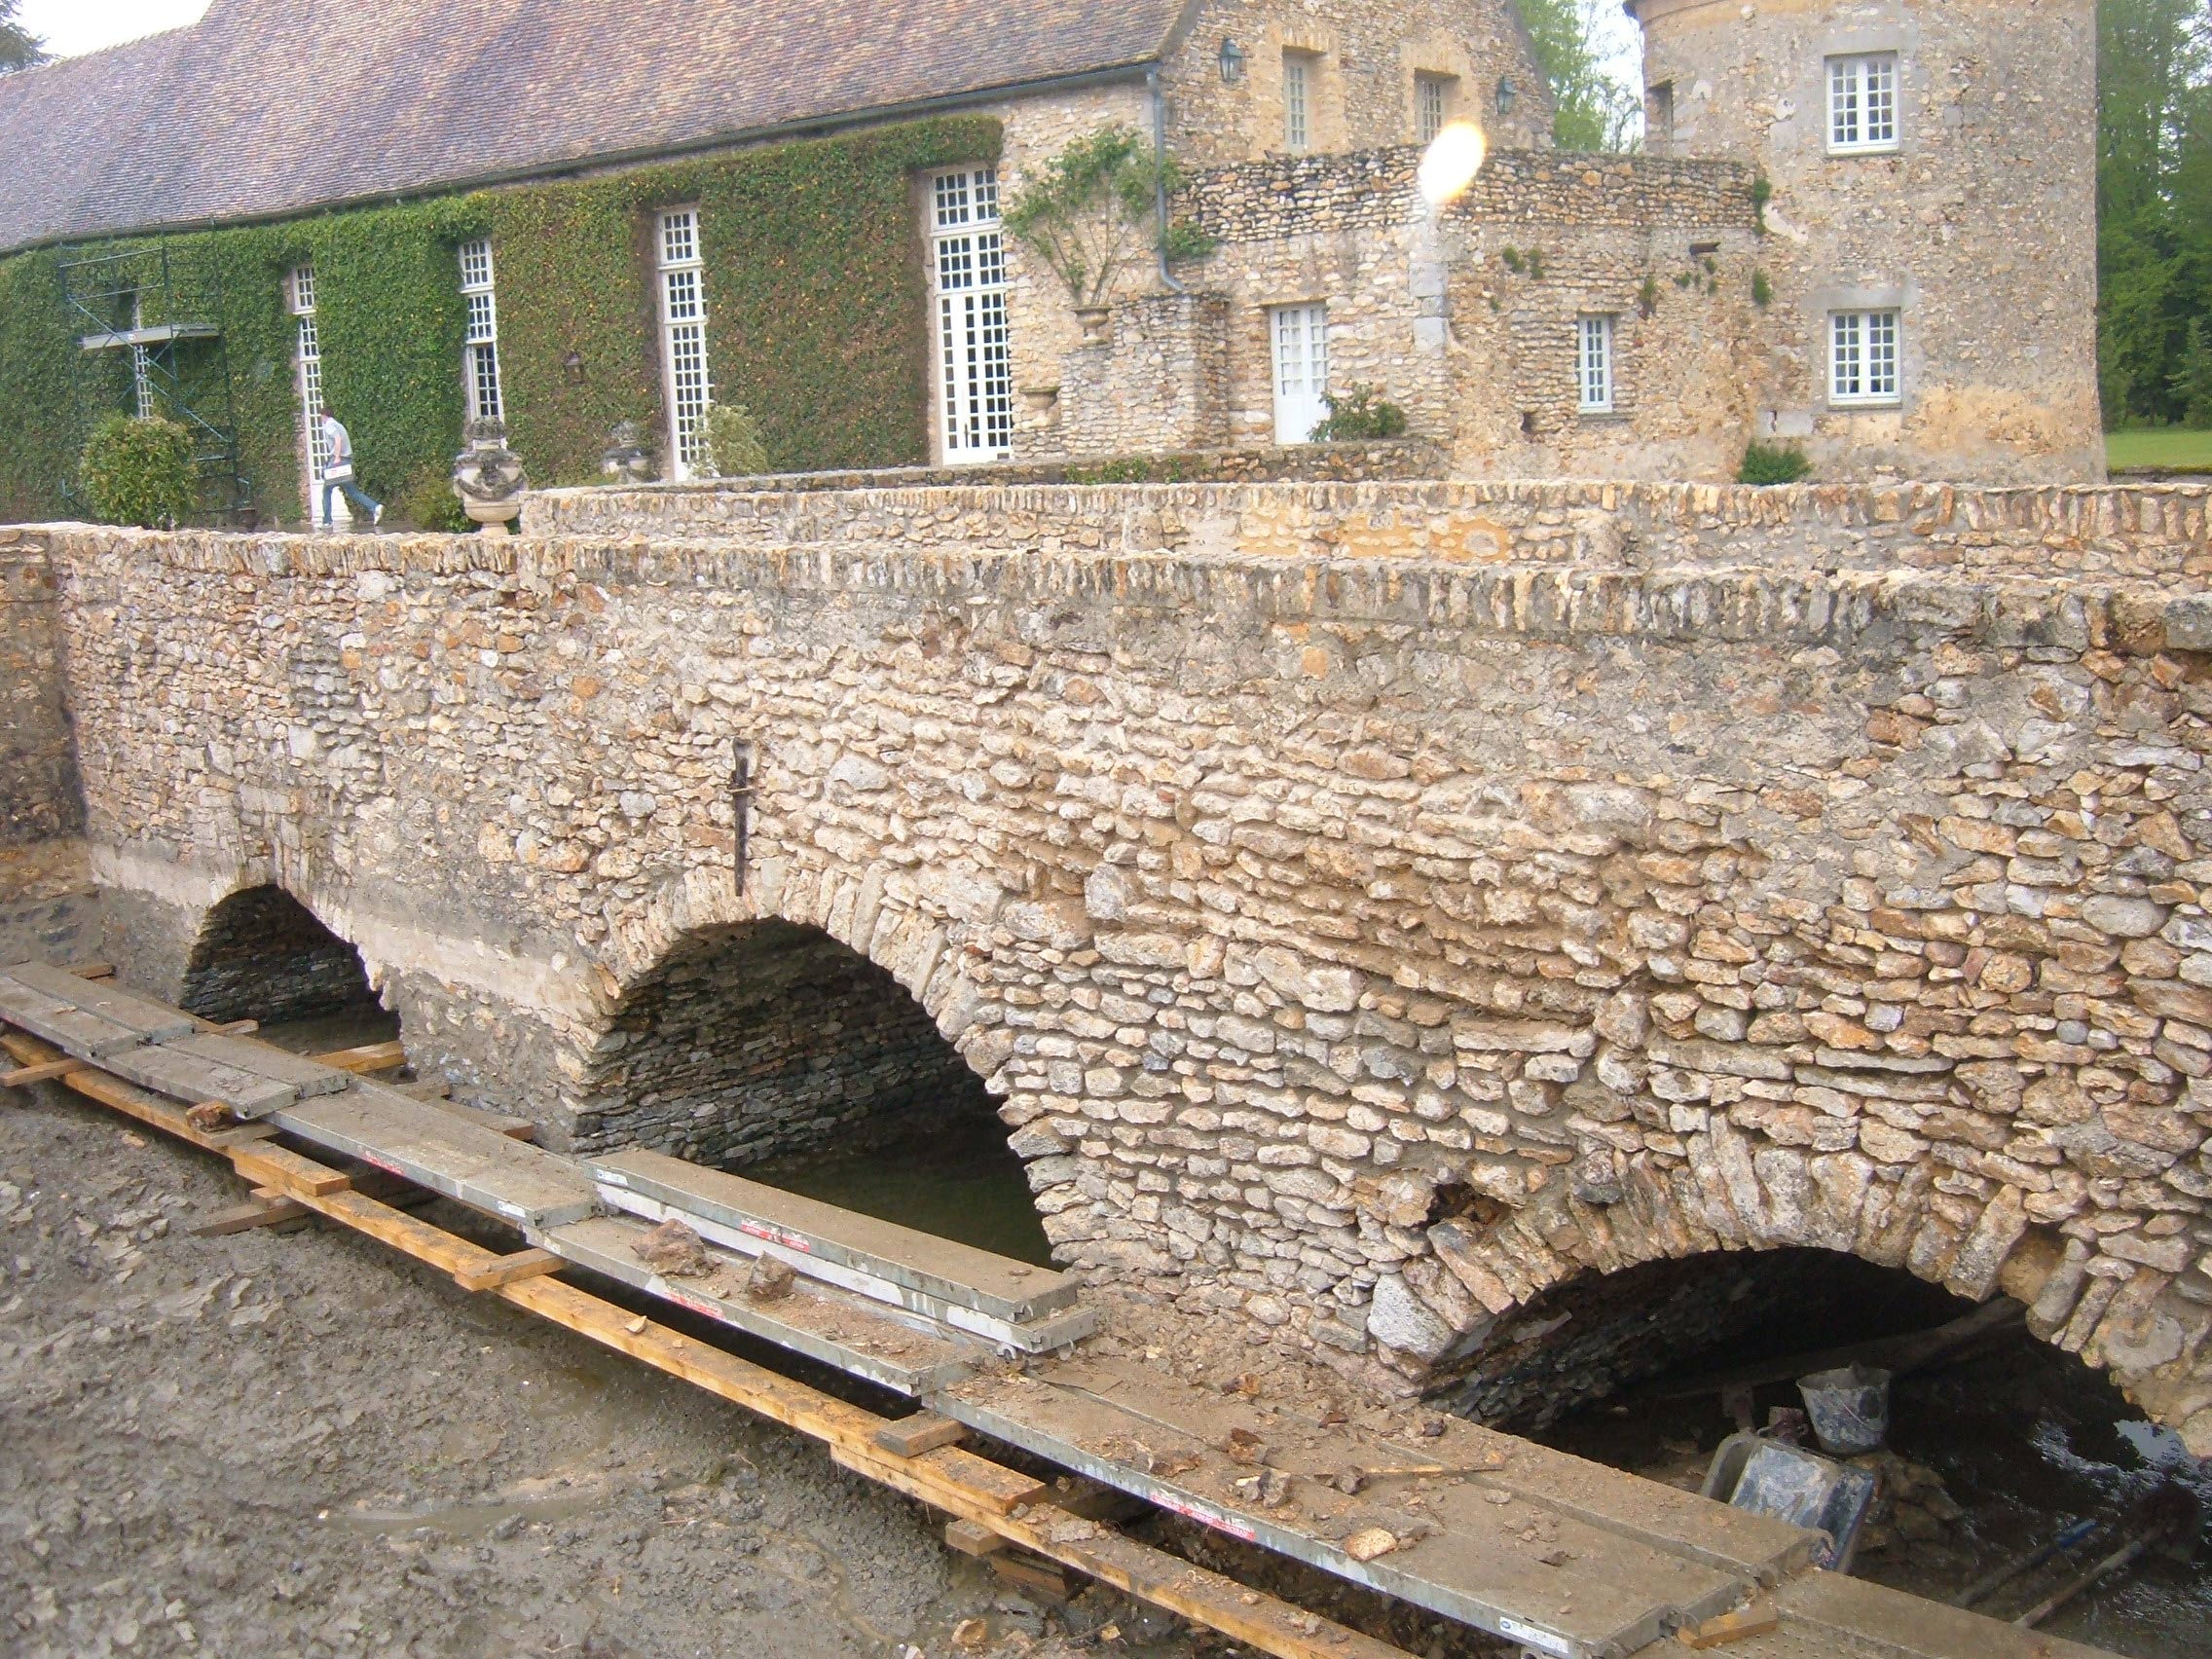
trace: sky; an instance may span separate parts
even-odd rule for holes
[[[18,20],[32,35],[43,38],[49,51],[56,55],[73,55],[198,20],[207,9],[208,0],[20,0]]]

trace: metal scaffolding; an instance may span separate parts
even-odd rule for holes
[[[224,336],[221,280],[209,261],[163,240],[62,260],[58,269],[65,313],[79,346],[74,381],[79,430],[87,432],[100,418],[116,411],[174,421],[190,433],[196,481],[196,520],[212,525],[248,525],[253,517],[252,487],[240,464],[233,387]]]

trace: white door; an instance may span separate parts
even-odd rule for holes
[[[1278,446],[1310,443],[1314,427],[1327,417],[1327,328],[1325,304],[1277,307],[1271,312],[1274,372],[1274,437]]]

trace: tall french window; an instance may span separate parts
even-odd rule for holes
[[[313,265],[294,267],[287,279],[287,297],[296,327],[295,377],[303,428],[303,453],[306,460],[304,494],[311,522],[317,516],[319,482],[330,458],[320,420],[323,397],[322,376],[316,319],[316,289]],[[334,521],[351,523],[350,505],[341,493],[333,502]]]
[[[1328,415],[1326,399],[1328,382],[1327,313],[1324,303],[1274,307],[1270,313],[1274,373],[1275,442],[1280,445],[1296,445],[1310,442],[1315,428]]]
[[[498,351],[498,323],[492,248],[488,238],[462,243],[459,250],[461,288],[466,308],[463,376],[468,419],[478,421],[504,420]]]
[[[1587,414],[1608,414],[1614,409],[1614,379],[1613,360],[1614,317],[1609,314],[1591,314],[1578,318],[1577,384],[1579,412]]]
[[[1008,323],[1006,275],[996,169],[978,167],[938,174],[933,178],[931,203],[933,276],[936,292],[942,455],[947,463],[986,461],[1009,454],[1013,431],[1013,375]]]
[[[154,390],[152,349],[142,341],[133,341],[129,348],[136,418],[140,420],[152,420],[159,412]],[[142,294],[134,292],[131,297],[130,327],[133,333],[143,330],[145,326]]]
[[[1282,65],[1283,139],[1285,150],[1302,154],[1311,149],[1311,61],[1306,54],[1285,53]]]
[[[1829,150],[1836,153],[1876,152],[1897,149],[1899,142],[1898,99],[1899,58],[1895,52],[1827,59],[1829,95]]]
[[[705,416],[712,399],[706,338],[707,317],[697,209],[682,208],[661,213],[658,228],[659,285],[664,338],[664,374],[668,389],[670,454],[673,459],[672,475],[680,479],[694,476],[706,459]]]

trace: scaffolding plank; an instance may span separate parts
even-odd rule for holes
[[[347,1091],[297,1101],[275,1115],[273,1121],[288,1131],[529,1229],[556,1226],[591,1215],[598,1207],[595,1190],[575,1162],[386,1086],[357,1078]]]
[[[296,1099],[296,1090],[288,1084],[242,1071],[167,1045],[144,1045],[98,1057],[100,1066],[115,1075],[189,1103],[220,1101],[241,1119],[256,1120]]]
[[[12,966],[6,971],[8,977],[86,1012],[136,1032],[144,1041],[159,1042],[189,1035],[199,1028],[194,1018],[178,1011],[125,992],[109,981],[89,980],[74,973],[43,963],[33,962]]]
[[[0,1018],[53,1044],[80,1059],[101,1060],[144,1042],[138,1032],[35,988],[9,974],[0,974]]]
[[[233,1035],[206,1032],[167,1042],[163,1046],[245,1073],[288,1085],[299,1096],[308,1097],[344,1091],[353,1084],[352,1074],[267,1044]]]
[[[646,1196],[629,1188],[601,1183],[597,1191],[610,1208],[654,1221],[677,1218],[716,1243],[750,1257],[767,1255],[787,1263],[799,1274],[922,1315],[1019,1352],[1041,1354],[1068,1348],[1097,1330],[1096,1310],[1079,1307],[1050,1313],[1034,1321],[1016,1322],[955,1300],[929,1295],[883,1273],[869,1272],[812,1252],[798,1250],[695,1209]]]
[[[800,1280],[787,1295],[757,1303],[743,1292],[751,1264],[746,1258],[723,1256],[718,1274],[677,1278],[662,1275],[642,1260],[635,1248],[650,1230],[640,1221],[618,1217],[600,1217],[533,1233],[535,1243],[561,1257],[715,1321],[791,1349],[910,1397],[920,1397],[972,1374],[991,1353],[981,1343],[969,1344],[879,1304]]]
[[[811,1257],[872,1275],[943,1302],[968,1307],[1023,1325],[1078,1305],[1079,1285],[1071,1276],[909,1229],[651,1151],[635,1149],[589,1158],[590,1172],[602,1185],[638,1194],[772,1244],[789,1259]]]

